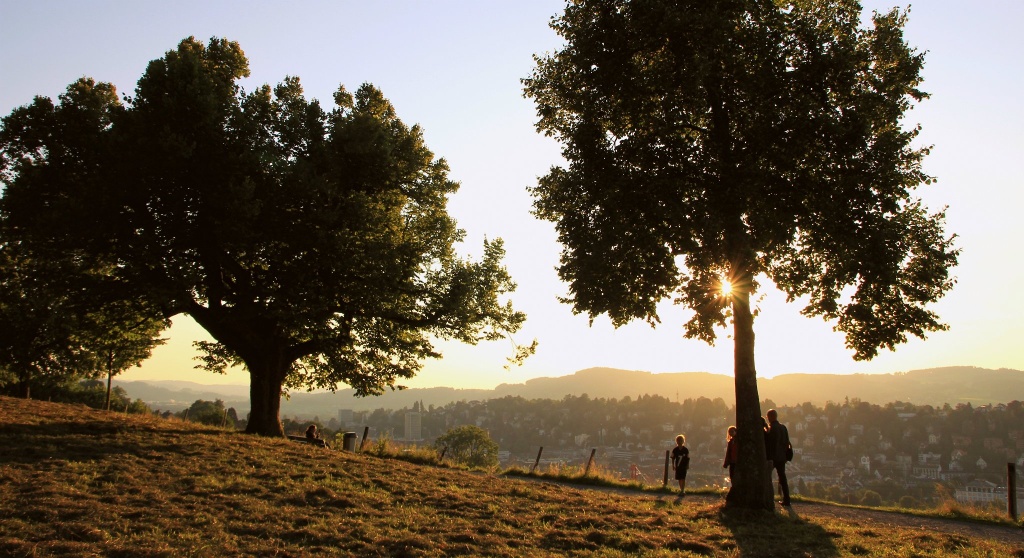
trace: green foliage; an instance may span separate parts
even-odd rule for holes
[[[881,495],[877,492],[870,490],[863,490],[859,495],[859,503],[860,505],[876,507],[881,506],[883,502]]]
[[[921,506],[920,502],[912,496],[908,495],[903,495],[905,496],[900,497],[898,504],[900,508],[907,509],[915,509]]]
[[[36,383],[32,393],[32,397],[49,401],[73,404],[83,404],[94,409],[108,409],[106,383],[92,379],[82,380],[66,377],[62,383],[52,382]],[[153,410],[141,399],[132,399],[125,389],[119,386],[114,386],[111,391],[109,409],[116,412],[134,414],[151,414]],[[15,390],[8,389],[0,382],[0,393],[11,393]]]
[[[112,411],[134,414],[150,414],[153,410],[141,399],[132,399],[125,389],[119,386],[112,387],[108,401],[105,383],[94,380],[87,380],[77,383],[75,388],[68,391],[67,395],[59,399],[55,397],[54,400],[84,403],[90,407],[98,409],[108,409]]]
[[[433,339],[454,339],[469,343],[503,338],[519,329],[525,318],[506,298],[516,287],[501,262],[505,253],[501,239],[485,241],[479,262],[460,258],[453,248],[465,236],[447,212],[446,202],[459,186],[448,177],[448,165],[426,147],[420,127],[406,125],[380,91],[368,83],[351,93],[340,86],[330,110],[305,97],[298,77],[244,92],[236,82],[249,74],[247,59],[237,43],[212,38],[207,45],[190,37],[150,64],[122,106],[112,86],[83,79],[70,86],[57,105],[44,97],[6,117],[0,135],[0,172],[5,190],[0,209],[5,238],[36,249],[51,246],[57,261],[96,261],[88,272],[161,313],[160,318],[187,313],[216,340],[199,346],[207,352],[200,366],[215,371],[243,363],[255,386],[248,431],[281,436],[278,412],[281,389],[353,387],[361,395],[378,394],[417,374],[424,359],[438,357]],[[516,363],[532,350],[532,345],[516,351]]]
[[[569,304],[592,317],[606,313],[617,326],[636,318],[657,322],[656,302],[671,295],[696,313],[687,326],[687,336],[714,341],[714,327],[725,323],[729,306],[716,289],[724,276],[741,292],[755,292],[757,276],[765,275],[792,298],[809,297],[803,313],[837,321],[857,359],[874,357],[878,350],[944,327],[926,307],[952,287],[948,272],[959,254],[942,231],[943,213],[928,215],[910,191],[933,180],[920,169],[928,149],[912,147],[920,130],[901,126],[904,113],[928,95],[919,90],[923,57],[903,42],[904,13],[875,14],[872,27],[860,27],[861,8],[857,3],[833,0],[789,3],[714,1],[661,3],[626,0],[572,2],[552,25],[568,42],[560,52],[538,58],[535,72],[523,82],[537,105],[539,130],[562,141],[568,168],[555,168],[533,188],[536,215],[555,222],[564,250],[559,274],[570,286]]]
[[[21,384],[24,395],[28,395],[28,384],[33,384],[37,391],[85,376],[112,378],[132,366],[139,364],[151,354],[152,348],[165,342],[156,336],[170,324],[158,310],[139,302],[109,298],[103,285],[77,274],[83,270],[73,263],[22,256],[23,245],[12,241],[0,248],[0,367],[8,371],[6,380],[0,376],[0,384]]]
[[[83,347],[93,363],[92,374],[106,376],[108,383],[116,376],[133,366],[140,366],[143,361],[150,357],[154,348],[167,341],[158,337],[161,332],[170,326],[170,321],[163,316],[161,311],[138,301],[115,300],[84,316],[76,329],[76,335],[82,339]],[[112,402],[109,397],[105,404],[109,407]]]
[[[104,239],[82,233],[78,226],[106,230],[117,218],[102,221],[98,203],[103,203],[101,166],[111,153],[107,131],[121,110],[114,87],[84,77],[69,86],[56,106],[48,99],[37,97],[32,104],[17,108],[4,119],[0,131],[0,178],[4,186],[0,207],[0,322],[4,347],[0,351],[0,364],[27,386],[59,375],[71,379],[84,375],[115,375],[146,358],[152,347],[162,342],[155,337],[168,325],[160,309],[137,299],[133,290],[114,278]]]
[[[440,451],[444,451],[445,458],[457,463],[473,468],[495,468],[498,464],[498,444],[491,439],[486,431],[475,425],[462,425],[451,429],[437,438],[434,445]]]
[[[219,399],[215,401],[196,400],[188,409],[177,413],[177,417],[212,426],[222,426],[229,420],[228,411],[225,407],[223,401]]]
[[[391,454],[392,447],[392,442],[390,434],[384,431],[373,444],[370,451],[377,456],[386,456]]]
[[[0,371],[0,385],[24,397],[29,397],[33,389],[38,392],[61,387],[73,381],[92,368],[93,362],[78,335],[77,318],[83,308],[66,293],[71,286],[67,279],[70,267],[67,262],[47,260],[35,257],[15,243],[8,242],[5,235],[0,235]]]

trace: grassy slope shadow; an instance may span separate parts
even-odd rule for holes
[[[764,511],[723,509],[720,513],[720,522],[733,533],[740,554],[743,558],[812,556],[822,558],[839,556],[840,552],[834,541],[836,535],[817,525],[801,519],[792,511],[785,515]]]

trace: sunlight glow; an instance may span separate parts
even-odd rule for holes
[[[732,291],[732,287],[731,282],[727,279],[723,278],[721,282],[721,296],[726,297],[730,296]]]

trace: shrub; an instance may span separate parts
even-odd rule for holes
[[[498,444],[491,439],[486,431],[474,425],[463,425],[451,429],[435,440],[435,447],[440,451],[445,451],[445,455],[456,463],[475,468],[495,468],[498,464]]]
[[[859,501],[860,505],[877,507],[882,505],[882,498],[880,494],[872,490],[864,490],[860,497]]]
[[[907,509],[914,509],[920,507],[921,503],[917,499],[912,496],[908,495],[903,495],[899,500],[899,507]]]

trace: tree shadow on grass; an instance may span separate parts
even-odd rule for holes
[[[840,556],[840,552],[835,543],[835,534],[818,525],[808,522],[800,517],[792,508],[788,508],[779,513],[755,510],[727,509],[723,507],[720,513],[720,522],[732,532],[741,557],[747,558],[776,557],[809,557],[824,558]]]
[[[176,440],[177,435],[195,434],[194,430],[177,430],[170,429],[153,432],[135,431],[121,424],[108,421],[97,420],[84,422],[74,421],[39,424],[10,424],[0,427],[0,446],[6,450],[0,453],[0,464],[30,464],[50,460],[86,461],[102,458],[111,455],[149,453],[182,453],[188,449]]]

